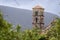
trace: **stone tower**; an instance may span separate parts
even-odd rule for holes
[[[33,13],[32,17],[33,15],[32,20],[33,20],[32,23],[33,27],[37,27],[41,29],[43,29],[44,25],[44,13],[43,15],[44,11],[44,7],[43,9],[42,7],[38,5],[34,7],[33,9]]]

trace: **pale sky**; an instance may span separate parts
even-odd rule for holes
[[[56,14],[60,16],[59,12],[60,10],[60,4],[59,6],[60,0],[0,0],[0,5],[8,6],[12,7],[25,9],[32,10],[33,7],[37,5],[39,5],[43,7],[43,9],[44,7],[46,12],[50,12]]]

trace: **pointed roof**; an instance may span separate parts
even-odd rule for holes
[[[33,8],[40,8],[45,9],[41,6],[37,5]]]

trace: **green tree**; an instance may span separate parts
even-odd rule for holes
[[[47,32],[47,37],[52,40],[52,39],[57,40],[55,39],[60,40],[60,19],[58,17],[53,24],[54,25],[50,27],[52,28]]]
[[[16,28],[16,31],[10,28],[12,28],[12,25],[5,20],[4,19],[1,11],[0,13],[0,40],[15,40],[19,39],[19,34],[20,36],[19,32],[20,34],[19,30],[20,29],[19,26],[20,28],[19,24]]]

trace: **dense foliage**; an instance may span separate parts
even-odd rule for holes
[[[4,19],[1,11],[0,13],[0,40],[60,40],[60,19],[57,19],[53,24],[51,27],[51,29],[46,33],[48,34],[41,34],[41,33],[40,29],[36,28],[34,28],[30,30],[25,30],[23,31],[19,30],[22,28],[18,25],[16,27],[12,27],[14,26],[12,25],[5,20]]]
[[[51,28],[47,33],[48,38],[51,40],[60,40],[60,19],[58,18],[53,22],[53,26],[52,24]]]

